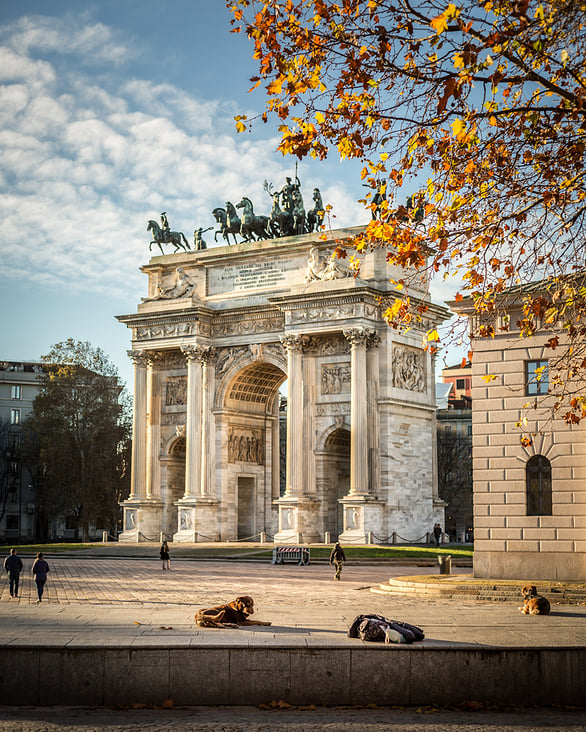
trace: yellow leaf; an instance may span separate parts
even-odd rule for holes
[[[447,29],[447,21],[446,17],[442,14],[442,15],[438,16],[430,21],[430,24],[439,35],[441,33]]]
[[[482,376],[482,379],[487,383],[489,383],[497,378],[495,375],[489,374],[487,375]]]
[[[436,342],[440,340],[440,337],[436,329],[427,332],[426,337],[427,341],[430,342]]]
[[[466,128],[465,124],[462,120],[458,119],[456,119],[452,124],[452,128],[455,135],[457,136],[463,132]]]

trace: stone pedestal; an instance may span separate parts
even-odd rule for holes
[[[279,510],[279,530],[274,538],[274,542],[283,544],[310,543],[321,541],[319,529],[319,512],[320,502],[310,497],[284,497],[277,501]]]
[[[349,495],[339,500],[343,507],[344,529],[338,541],[356,544],[365,544],[369,542],[369,533],[374,534],[373,543],[376,543],[376,535],[381,536],[383,532],[384,510],[384,503],[373,496],[363,496]]]
[[[218,502],[215,498],[199,497],[189,497],[181,499],[174,504],[178,510],[178,530],[173,536],[173,542],[192,543],[200,541],[219,541],[217,512]]]
[[[163,520],[164,502],[160,500],[144,498],[130,498],[121,503],[124,517],[123,531],[119,536],[119,542],[159,541],[160,533]]]

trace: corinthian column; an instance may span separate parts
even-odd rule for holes
[[[304,337],[298,334],[281,335],[281,342],[287,351],[288,363],[287,431],[286,480],[286,489],[285,496],[299,495],[303,494],[303,394],[302,371],[302,356]]]
[[[351,443],[350,490],[349,495],[365,495],[369,492],[368,469],[368,413],[367,390],[367,366],[366,357],[367,341],[375,332],[362,328],[344,329],[344,336],[351,342]]]
[[[181,349],[187,359],[187,410],[185,435],[186,439],[186,466],[184,498],[192,498],[200,494],[201,478],[202,420],[202,364],[201,360],[202,350],[200,346],[188,346]]]
[[[212,495],[213,491],[213,483],[212,478],[213,472],[212,447],[209,441],[214,439],[214,432],[212,428],[212,404],[215,356],[215,351],[212,347],[201,348],[202,378],[202,403],[201,407],[202,415],[201,440],[201,476],[200,491],[202,496]]]
[[[127,351],[134,365],[134,398],[131,469],[131,490],[130,499],[146,497],[146,483],[147,427],[147,369],[148,357],[145,351]]]

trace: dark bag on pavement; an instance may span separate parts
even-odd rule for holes
[[[400,633],[404,638],[406,643],[411,643],[424,639],[424,632],[418,627],[402,621],[389,620],[383,616],[374,614],[364,614],[356,617],[353,622],[348,632],[348,636],[352,638],[360,638],[361,640],[373,642],[385,642],[385,631],[390,628]]]

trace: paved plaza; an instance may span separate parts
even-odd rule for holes
[[[7,579],[2,583],[0,598],[0,675],[12,689],[0,707],[0,731],[98,730],[307,731],[358,732],[456,730],[586,730],[584,710],[569,709],[562,704],[585,704],[573,690],[558,709],[508,708],[536,705],[545,697],[532,693],[530,678],[559,687],[559,678],[580,679],[586,640],[586,606],[553,605],[551,616],[523,616],[515,603],[435,598],[398,597],[371,592],[371,588],[396,576],[437,573],[437,567],[351,564],[344,567],[341,582],[334,582],[332,569],[327,563],[271,565],[270,560],[249,562],[172,558],[170,571],[162,571],[156,547],[142,547],[138,557],[116,557],[116,548],[103,557],[68,554],[47,557],[51,569],[43,602],[38,605],[30,571],[33,558],[24,556],[25,568],[19,599],[9,599]],[[360,613],[376,613],[422,626],[427,638],[414,646],[382,646],[346,637],[353,618]],[[272,626],[220,630],[195,627],[194,611],[229,601],[242,593],[255,598],[256,618],[272,622]],[[366,684],[353,703],[340,707],[344,686],[340,679]],[[476,699],[489,688],[489,698],[506,697],[493,707],[485,701],[478,710],[470,710],[460,701]],[[454,709],[429,705],[439,696],[451,697],[465,687]],[[245,705],[289,699],[291,707],[269,711]],[[315,688],[324,700],[315,705],[293,700],[304,698],[303,688]],[[245,664],[249,692],[241,693],[240,662]],[[531,657],[534,670],[525,678],[523,659]],[[173,698],[173,709],[162,709],[165,698]],[[463,578],[471,570],[457,567],[453,571]],[[94,694],[89,683],[101,686]],[[124,689],[121,703],[116,688]]]
[[[437,568],[393,565],[345,565],[340,583],[333,580],[333,569],[325,563],[299,567],[295,564],[273,565],[269,561],[245,562],[172,559],[170,571],[162,571],[155,547],[152,558],[98,558],[67,554],[46,557],[51,568],[42,604],[36,604],[36,588],[30,574],[31,558],[26,558],[19,599],[10,599],[6,579],[0,595],[0,646],[28,644],[71,648],[96,645],[141,646],[164,643],[169,646],[286,644],[291,645],[355,644],[361,642],[347,638],[347,631],[356,614],[377,613],[394,619],[405,620],[425,629],[425,646],[468,644],[506,647],[539,646],[586,647],[586,606],[554,605],[550,617],[520,615],[516,603],[477,602],[473,600],[417,599],[376,594],[369,589],[395,576],[437,573]],[[222,604],[244,594],[254,597],[257,619],[271,621],[272,627],[250,627],[234,630],[196,628],[193,618],[196,609]],[[454,572],[464,576],[470,569],[454,568]]]

